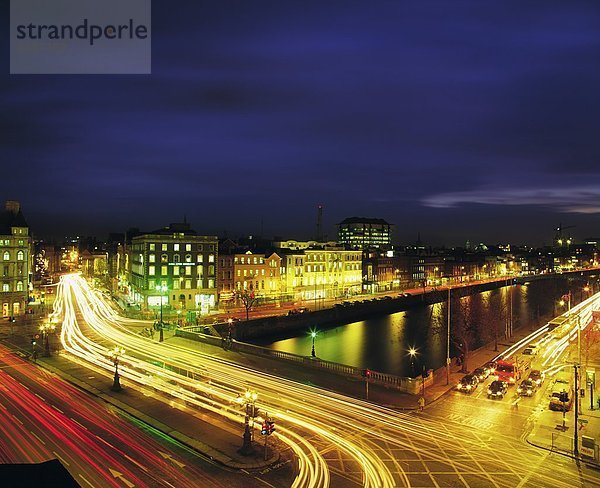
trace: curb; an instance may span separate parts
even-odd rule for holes
[[[530,435],[528,435],[525,440],[527,444],[533,447],[547,451],[551,453],[561,455],[568,458],[584,463],[589,467],[596,469],[600,469],[600,463],[593,460],[584,459],[580,457],[575,456],[572,454],[558,450],[555,450],[550,447],[545,446],[534,442],[529,439]]]
[[[95,396],[121,410],[133,417],[181,443],[207,458],[229,468],[238,470],[245,469],[261,469],[272,465],[279,461],[280,454],[277,450],[267,461],[257,461],[249,463],[242,463],[235,461],[226,455],[210,446],[171,428],[162,422],[151,417],[136,409],[116,398],[101,391],[74,377],[58,368],[43,361],[38,361],[37,365],[45,368],[65,380],[79,388]]]

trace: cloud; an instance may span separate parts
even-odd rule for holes
[[[600,186],[589,185],[591,186],[572,186],[506,189],[502,189],[491,187],[484,187],[478,190],[442,193],[424,198],[422,202],[425,206],[437,208],[451,208],[463,204],[476,204],[506,206],[546,206],[565,213],[574,213],[591,214],[600,213]]]

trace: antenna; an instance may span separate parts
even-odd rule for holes
[[[316,240],[320,243],[323,239],[323,233],[322,224],[323,210],[324,206],[322,204],[318,204],[317,207],[317,214],[316,235]]]

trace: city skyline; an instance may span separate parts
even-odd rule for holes
[[[597,236],[600,190],[598,185],[597,98],[595,91],[600,72],[594,57],[600,40],[597,29],[598,11],[581,5],[533,7],[519,5],[520,16],[514,16],[514,3],[491,6],[440,4],[436,14],[429,6],[332,2],[326,11],[318,3],[282,4],[231,2],[222,6],[200,2],[183,12],[154,4],[152,76],[2,76],[1,138],[6,160],[16,169],[5,174],[5,199],[19,200],[36,235],[84,234],[101,236],[133,226],[148,230],[187,218],[201,234],[256,235],[307,238],[315,234],[317,204],[324,205],[324,234],[335,237],[335,224],[350,216],[382,218],[395,225],[395,241],[408,245],[420,237],[431,245],[510,242],[549,246],[558,225],[572,226],[576,240]]]

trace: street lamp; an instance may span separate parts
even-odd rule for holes
[[[45,355],[46,357],[50,357],[49,337],[49,333],[54,332],[55,328],[55,324],[49,322],[41,325],[40,326],[40,331],[42,332],[44,341]]]
[[[110,357],[115,367],[114,380],[112,385],[111,390],[116,392],[121,391],[122,388],[120,384],[120,378],[118,368],[120,357],[124,355],[125,351],[124,349],[116,345],[111,352],[110,350]]]
[[[160,313],[159,336],[159,342],[163,342],[164,338],[163,327],[163,295],[167,290],[168,292],[168,288],[166,285],[162,284],[156,286],[156,290],[159,291],[160,295]]]
[[[413,377],[414,377],[415,373],[414,368],[414,360],[416,356],[417,352],[415,348],[413,347],[411,347],[408,352],[409,355],[411,359],[411,369]]]
[[[312,358],[316,358],[315,347],[315,339],[317,335],[317,332],[314,328],[312,331],[311,329],[310,335],[312,339],[312,345],[311,356]]]
[[[245,405],[245,425],[243,437],[243,444],[238,452],[245,456],[253,454],[254,450],[252,445],[253,437],[253,426],[254,418],[256,415],[256,410],[255,405],[258,395],[254,390],[246,390],[243,396],[238,396],[237,403]],[[250,426],[250,418],[252,418],[252,429]]]

